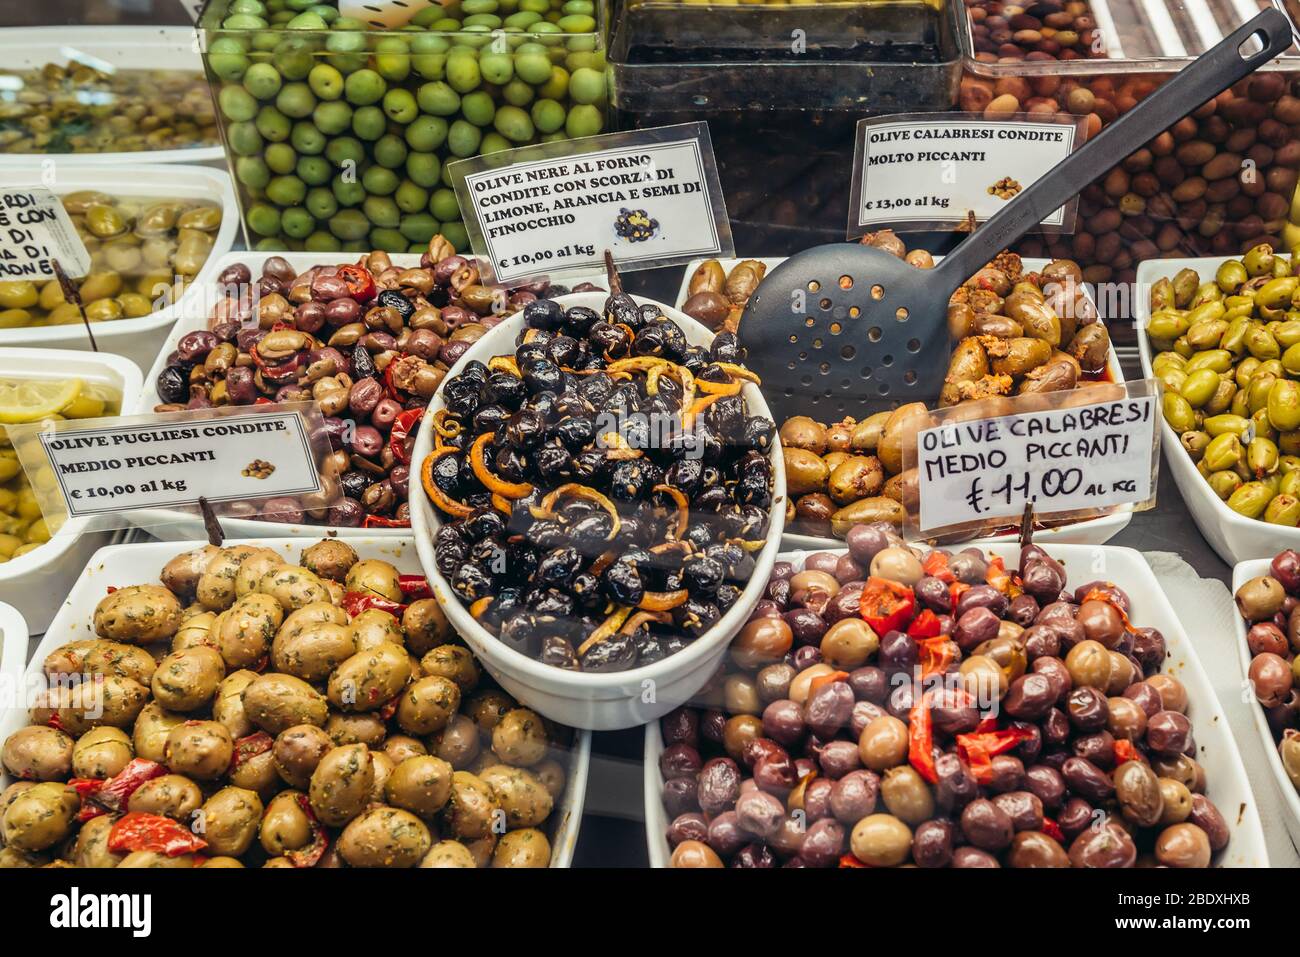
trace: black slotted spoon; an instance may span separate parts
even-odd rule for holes
[[[802,413],[825,420],[834,413],[874,411],[913,401],[936,401],[950,360],[946,316],[950,295],[971,275],[1112,166],[1201,105],[1285,51],[1292,41],[1291,21],[1280,11],[1269,7],[1177,73],[1128,112],[1025,189],[931,269],[919,269],[883,250],[855,243],[827,244],[796,254],[775,268],[760,284],[743,313],[738,332],[748,366],[761,375],[765,396],[780,418]],[[1253,37],[1261,48],[1247,55],[1240,48]]]

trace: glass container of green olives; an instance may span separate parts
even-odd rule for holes
[[[208,200],[163,197],[115,196],[103,191],[86,189],[63,194],[60,198],[91,258],[90,272],[77,283],[87,318],[95,323],[146,316],[177,301],[190,281],[196,277],[213,250],[222,218],[222,206]],[[58,281],[0,280],[0,330],[81,324],[78,307],[66,300]]]
[[[525,146],[606,132],[608,100],[604,38],[605,0],[452,0],[420,10],[403,27],[381,29],[342,15],[334,4],[300,0],[212,0],[203,12],[204,60],[238,193],[249,246],[261,250],[418,252],[439,232],[462,251],[469,243],[445,166],[455,160]]]
[[[1163,416],[1214,493],[1233,511],[1248,518],[1289,527],[1300,525],[1300,257],[1276,253],[1267,243],[1250,248],[1240,259],[1224,260],[1210,277],[1188,268],[1154,282],[1150,289],[1150,317],[1146,329],[1153,355],[1151,372],[1164,384]]]

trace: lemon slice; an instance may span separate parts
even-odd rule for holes
[[[58,414],[78,399],[83,389],[83,382],[79,379],[54,381],[0,381],[0,423],[19,424],[38,422],[47,417]]]

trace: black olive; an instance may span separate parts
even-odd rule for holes
[[[710,356],[714,362],[740,363],[742,359],[742,352],[737,335],[733,332],[724,331],[715,335],[709,351]]]
[[[690,347],[684,332],[677,323],[670,319],[663,319],[657,326],[663,334],[666,350],[670,357],[676,360],[682,358]]]
[[[525,595],[525,601],[528,607],[538,613],[559,620],[562,627],[567,627],[569,620],[573,617],[575,606],[574,600],[571,595],[554,588],[537,588],[532,590]]]
[[[545,298],[552,299],[556,299],[568,295],[577,289],[571,290],[569,286],[559,283],[548,286],[547,292]]]
[[[468,456],[458,457],[458,485],[462,492],[462,500],[466,500],[470,494],[482,489],[481,484],[474,472]]]
[[[586,307],[576,306],[568,309],[565,314],[565,323],[569,332],[576,336],[585,336],[590,330],[593,325],[600,321],[600,316],[596,311]]]
[[[601,594],[599,579],[587,572],[581,572],[574,577],[569,590],[580,606],[591,609],[603,608],[606,598]]]
[[[580,659],[581,670],[589,672],[616,672],[628,670],[636,665],[637,651],[634,635],[614,634],[592,646]]]
[[[503,546],[496,539],[489,537],[479,540],[471,545],[467,557],[469,561],[476,563],[496,577],[505,571],[505,554]]]
[[[360,500],[362,494],[371,483],[370,479],[366,474],[356,470],[349,470],[339,477],[340,490],[347,497]]]
[[[523,318],[526,325],[532,328],[550,331],[558,328],[564,322],[564,310],[559,304],[552,300],[546,299],[537,299],[525,305],[523,311]]]
[[[471,562],[465,561],[458,565],[451,578],[451,585],[454,591],[467,603],[471,603],[480,598],[492,595],[494,587],[492,576],[482,567]]]
[[[495,537],[504,534],[505,528],[505,523],[501,513],[490,507],[476,509],[464,519],[461,526],[463,536],[472,541],[478,541],[490,537]]]
[[[704,510],[718,512],[733,505],[730,493],[724,486],[712,486],[703,490],[693,497],[691,504],[693,509]]]
[[[721,460],[724,452],[724,443],[718,432],[707,423],[697,421],[694,430],[694,435],[697,446],[696,454],[707,464],[716,464]]]
[[[503,621],[498,637],[506,646],[520,653],[532,657],[541,644],[542,636],[534,616],[526,612],[517,612]]]
[[[741,444],[748,448],[757,450],[765,453],[771,449],[776,431],[775,423],[770,419],[760,416],[753,416],[746,421],[741,440]]]
[[[653,303],[644,303],[639,305],[639,310],[642,321],[648,323],[658,321],[663,319],[663,313],[659,306]]]
[[[507,480],[518,482],[524,481],[528,478],[530,465],[527,455],[521,451],[508,446],[498,450],[493,461],[494,470],[498,475]]]
[[[667,350],[667,341],[663,332],[659,325],[646,325],[637,332],[632,345],[633,354],[639,356],[663,356]]]
[[[765,508],[770,505],[771,497],[767,475],[755,470],[751,470],[742,475],[735,485],[733,494],[736,501],[742,504]]]
[[[730,608],[739,598],[742,593],[742,589],[730,584],[723,584],[718,590],[714,600],[720,609],[724,612]]]
[[[695,459],[686,458],[674,462],[665,472],[664,483],[680,490],[689,497],[700,487],[703,473],[703,467],[699,461]]]
[[[534,410],[524,409],[510,416],[506,424],[505,439],[513,447],[522,451],[533,449],[544,440],[544,423],[543,416]]]
[[[637,413],[622,421],[620,431],[623,439],[629,448],[643,451],[647,451],[656,447],[652,434],[651,425],[649,417],[642,413]]]
[[[498,589],[496,594],[478,621],[485,626],[498,631],[503,621],[521,608],[520,595],[520,588],[513,586],[506,586]]]
[[[521,368],[528,363],[548,357],[546,344],[535,341],[530,341],[519,346],[516,351],[515,356],[517,366]]]
[[[674,634],[665,636],[661,639],[661,643],[667,656],[671,656],[686,648],[690,642],[686,636]]]
[[[610,462],[604,450],[596,448],[582,451],[574,457],[572,468],[575,479],[581,480],[586,484],[592,485],[602,481],[608,469]]]
[[[579,670],[579,664],[572,644],[563,638],[553,635],[545,637],[542,641],[540,651],[537,656],[539,661],[545,664],[568,670]]]
[[[489,377],[483,389],[482,395],[483,401],[500,405],[516,410],[528,396],[528,390],[524,382],[519,378],[507,372],[494,372]]]
[[[558,365],[548,359],[538,359],[527,363],[522,369],[523,378],[529,390],[534,394],[546,391],[555,392],[559,391],[563,383],[562,373]]]
[[[614,391],[614,381],[606,372],[598,372],[582,379],[579,384],[578,389],[583,398],[594,407],[600,407]]]
[[[445,384],[443,391],[444,402],[449,410],[462,418],[471,418],[480,405],[480,384],[469,378],[458,376]]]
[[[635,385],[628,383],[617,386],[601,405],[601,411],[620,420],[628,418],[639,411],[641,399],[638,391]]]
[[[531,396],[525,403],[522,408],[538,414],[544,422],[549,421],[554,417],[556,402],[556,397],[554,393],[547,391]]]
[[[416,307],[408,298],[399,291],[390,289],[379,292],[376,301],[378,306],[393,308],[400,314],[403,320],[407,320],[414,312]]]
[[[569,532],[558,522],[547,519],[543,519],[534,523],[527,532],[526,538],[539,548],[547,550],[559,547],[567,542]]]
[[[616,501],[632,502],[640,498],[652,487],[647,463],[638,459],[621,461],[614,468],[609,480],[610,486],[609,497]]]
[[[631,342],[631,336],[626,329],[604,322],[598,322],[591,327],[588,333],[588,338],[592,345],[594,350],[612,359],[624,358],[628,353]]]
[[[441,491],[453,498],[458,498],[461,490],[460,471],[464,459],[460,455],[452,453],[447,453],[436,459],[431,468],[431,476],[434,483]]]
[[[691,597],[676,610],[675,617],[678,624],[697,636],[712,627],[721,617],[721,611],[715,603]]]
[[[744,400],[739,396],[724,396],[709,406],[705,413],[705,418],[711,428],[728,444],[737,443],[742,440],[744,427],[747,418]]]
[[[630,295],[624,293],[609,296],[605,302],[604,315],[606,321],[613,324],[621,323],[629,326],[634,330],[640,328],[643,322],[639,306]]]
[[[465,496],[463,503],[472,509],[493,509],[493,498],[492,494],[486,491],[472,492]]]
[[[605,570],[601,577],[601,587],[612,600],[620,604],[635,606],[643,599],[645,590],[639,570],[631,564],[623,561],[616,561]]]
[[[552,482],[558,482],[572,477],[572,470],[573,458],[570,452],[561,446],[547,444],[536,450],[534,454],[534,465],[538,473],[546,480]]]
[[[725,570],[717,561],[706,556],[694,556],[683,563],[682,572],[685,585],[694,595],[707,596],[715,593],[724,580]]]
[[[504,425],[510,416],[511,412],[499,404],[481,406],[476,412],[473,419],[473,430],[475,435],[480,435],[485,432],[495,432]]]
[[[631,544],[639,546],[648,544],[653,534],[653,529],[642,519],[634,516],[622,519],[617,539],[620,544]]]
[[[486,382],[490,372],[486,365],[477,360],[472,360],[465,366],[459,374],[457,378],[463,378],[473,382],[481,388]]]
[[[708,547],[715,539],[714,532],[706,525],[698,521],[689,524],[683,536],[683,540],[689,543],[698,551]]]
[[[667,657],[667,653],[660,638],[645,629],[639,629],[636,634],[636,646],[638,662],[638,666],[644,666],[662,660]]]
[[[579,348],[577,339],[567,335],[558,335],[546,347],[546,356],[559,366],[570,366],[579,357]]]
[[[534,580],[541,585],[558,588],[566,588],[571,584],[581,565],[582,557],[575,547],[561,547],[548,552],[543,556],[538,564]]]
[[[354,381],[369,377],[373,378],[379,375],[370,352],[359,341],[352,350],[352,364]]]
[[[674,378],[664,376],[659,379],[656,397],[661,397],[670,403],[675,410],[680,407],[683,396],[682,385]]]
[[[686,368],[693,374],[697,374],[709,363],[709,355],[707,351],[701,347],[697,346],[693,346],[688,348],[681,359],[680,364]]]
[[[567,533],[577,548],[591,554],[598,554],[607,545],[612,527],[612,519],[605,511],[599,510],[585,516],[568,526]]]
[[[574,453],[583,449],[595,439],[596,433],[595,424],[591,418],[584,416],[570,416],[563,419],[550,430],[550,434],[558,438],[564,446]]]
[[[469,543],[463,531],[462,523],[455,522],[440,526],[434,536],[435,547],[440,548],[444,546],[463,546]]]
[[[169,365],[160,372],[156,381],[156,389],[161,399],[167,403],[182,404],[188,402],[189,396],[189,382],[188,377],[182,368],[176,365]]]

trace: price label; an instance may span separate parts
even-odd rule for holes
[[[733,252],[731,234],[706,123],[690,124],[584,138],[505,151],[450,164],[448,170],[475,253],[488,264],[496,282],[513,283],[546,275],[603,269],[605,250],[610,250],[619,266],[629,271],[683,263],[702,256],[730,256]]]
[[[67,421],[8,427],[9,435],[46,516],[78,518],[159,509],[196,506],[201,496],[214,503],[248,501],[253,515],[270,499],[323,493],[327,485],[319,469],[330,448],[316,403],[288,403],[97,419]]]
[[[905,449],[904,469],[916,468],[918,497],[908,516],[909,530],[924,538],[967,530],[982,537],[998,527],[1018,521],[1030,503],[1038,520],[1096,516],[1120,507],[1139,509],[1154,507],[1158,464],[1159,386],[1153,379],[1121,385],[1110,384],[1069,391],[991,400],[947,409],[932,415],[933,424],[916,432],[916,446]]]
[[[55,278],[53,260],[57,259],[66,274],[72,277],[84,277],[90,270],[90,256],[60,200],[50,189],[42,187],[8,188],[0,188],[0,280],[42,280]]]
[[[1021,117],[992,121],[961,114],[896,115],[865,119],[858,123],[847,238],[856,239],[865,231],[885,224],[897,230],[922,230],[943,228],[966,223],[972,214],[979,222],[987,219],[1084,141],[1082,120],[1065,114],[1043,120]],[[1071,232],[1077,200],[1070,200],[1040,223],[1044,229]]]

